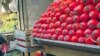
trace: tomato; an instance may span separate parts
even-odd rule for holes
[[[55,15],[55,16],[58,20],[61,14],[60,12],[57,12]]]
[[[58,40],[63,41],[64,41],[64,36],[63,35],[59,35],[58,38]]]
[[[50,34],[54,34],[55,33],[55,29],[51,29]]]
[[[76,15],[74,16],[73,17],[73,22],[75,23],[79,23],[80,21],[80,17]]]
[[[61,28],[57,28],[55,31],[55,35],[56,34],[58,35],[62,33],[62,29]]]
[[[70,8],[67,7],[65,10],[65,12],[68,16],[70,12]]]
[[[61,27],[61,23],[62,22],[58,21],[56,23],[55,21],[55,26],[56,28]]]
[[[62,14],[59,19],[61,21],[59,22],[64,22],[66,20],[67,16],[66,14]]]
[[[58,20],[56,17],[53,17],[52,20],[53,24],[54,23]]]
[[[66,28],[69,30],[72,29],[72,24],[68,24]]]
[[[92,0],[81,0],[80,2],[85,5],[93,3],[92,2]]]
[[[97,45],[100,45],[100,35],[96,40]]]
[[[66,23],[71,24],[73,23],[73,18],[71,17],[67,17],[66,22]]]
[[[97,27],[99,30],[100,28],[100,22],[98,22]]]
[[[69,30],[69,34],[68,32],[69,36],[71,36],[75,35],[75,31],[73,30]]]
[[[100,0],[94,0],[92,1],[94,5],[98,4],[100,1]]]
[[[92,19],[88,21],[87,25],[89,29],[95,29],[98,23],[99,22],[95,19]]]
[[[80,29],[85,30],[87,27],[87,22],[81,22],[80,25]]]
[[[84,35],[87,37],[91,35],[92,34],[92,30],[91,29],[87,29],[84,31]]]
[[[92,37],[89,37],[85,39],[85,43],[88,44],[94,44],[94,40],[93,42]]]
[[[64,37],[64,41],[69,42],[71,41],[71,36],[67,35],[65,36]]]
[[[100,3],[98,3],[95,8],[96,10],[96,11],[100,12]]]
[[[84,31],[80,29],[76,31],[76,36],[80,37],[84,36]]]
[[[51,38],[51,39],[56,40],[58,40],[58,36],[55,34],[53,34]]]
[[[50,17],[54,17],[55,15],[54,11],[53,13],[50,14]]]
[[[78,40],[79,43],[85,43],[85,37],[79,37]]]
[[[98,18],[100,21],[100,14],[99,12]]]
[[[80,20],[83,22],[87,22],[89,19],[89,18],[88,14],[85,13],[80,16]]]
[[[60,7],[59,9],[58,7],[54,9],[55,14],[56,12],[60,12]]]
[[[95,10],[94,6],[90,4],[91,5],[86,5],[83,10],[83,12],[88,14],[90,11],[94,11]]]
[[[69,13],[69,16],[73,16],[74,14],[73,10],[72,12],[71,10]]]
[[[47,33],[50,33],[52,31],[49,29],[47,29]]]
[[[65,29],[67,25],[67,23],[65,22],[61,24],[61,28]]]
[[[70,3],[69,7],[71,11],[75,9],[74,8],[78,5],[76,2],[71,2],[73,3]]]
[[[52,21],[51,17],[49,17],[46,21],[47,24],[50,24]]]
[[[63,29],[62,32],[63,35],[67,35],[68,34],[68,30],[67,29]]]
[[[72,25],[72,29],[76,31],[77,30],[80,28],[79,23],[75,23]]]
[[[48,39],[48,35],[46,34],[44,34],[44,38],[47,39]]]
[[[100,29],[95,29],[92,33],[93,39],[95,39],[100,36]]]
[[[79,5],[75,7],[74,10],[74,14],[77,15],[81,15],[83,12],[83,6],[81,5]]]
[[[78,42],[78,37],[76,36],[72,36],[71,41],[72,42]]]
[[[50,38],[51,40],[52,35],[51,34],[47,34],[49,40]]]
[[[44,36],[44,34],[42,32],[40,35],[40,38],[43,38]]]
[[[62,13],[65,13],[66,5],[64,5],[60,7]]]
[[[49,28],[52,28],[50,29],[55,28],[55,24],[54,23],[50,23],[49,26]]]
[[[99,14],[97,11],[92,11],[89,13],[89,17],[93,19],[97,19]]]
[[[42,31],[42,29],[39,29],[38,32],[41,33]]]

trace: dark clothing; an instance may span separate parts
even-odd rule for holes
[[[0,34],[0,45],[6,43],[6,41]],[[0,56],[3,56],[3,53],[0,49]]]

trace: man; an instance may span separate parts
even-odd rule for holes
[[[6,42],[6,41],[0,34],[0,56],[3,56],[2,48],[3,44],[7,43]]]

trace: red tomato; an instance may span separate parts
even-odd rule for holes
[[[66,23],[71,24],[73,23],[73,18],[72,17],[69,17],[66,19]]]
[[[73,17],[73,22],[77,23],[80,22],[80,17],[76,15],[74,16]]]
[[[54,17],[55,15],[54,11],[53,13],[50,14],[50,17]]]
[[[55,16],[58,20],[61,14],[60,12],[57,12],[55,15]]]
[[[79,43],[85,43],[85,37],[80,37],[78,40]]]
[[[56,28],[61,27],[61,23],[62,22],[58,21],[56,23],[55,21],[55,26]]]
[[[65,12],[68,16],[70,12],[70,8],[66,8],[65,11]]]
[[[89,13],[89,17],[93,19],[97,19],[99,14],[97,11],[92,11]]]
[[[96,8],[95,6],[96,11],[100,12],[100,2],[96,5]]]
[[[67,16],[66,14],[62,14],[59,19],[61,21],[59,22],[64,22],[66,20]]]
[[[61,24],[61,28],[64,28],[62,29],[66,28],[67,24],[67,22],[66,24],[65,22]]]
[[[94,5],[98,4],[100,1],[100,0],[94,0],[92,1]]]
[[[48,24],[50,24],[52,21],[51,17],[49,17],[46,22]]]
[[[93,39],[95,39],[100,36],[100,29],[95,29],[92,33]]]
[[[83,12],[88,14],[90,11],[94,11],[95,9],[93,5],[86,5],[83,10]]]
[[[85,30],[87,27],[87,22],[81,22],[80,25],[80,29]]]
[[[64,5],[60,7],[62,13],[65,13],[66,5]]]
[[[75,23],[72,25],[72,29],[76,31],[77,30],[80,28],[79,23]]]
[[[71,41],[72,42],[78,42],[78,37],[76,36],[72,36]]]
[[[87,29],[84,31],[84,35],[87,37],[88,37],[92,34],[92,30],[91,29]]]
[[[63,35],[59,35],[58,38],[58,40],[63,41],[64,41],[64,36]]]
[[[98,18],[100,21],[100,14],[99,12]]]
[[[76,2],[71,2],[73,3],[70,3],[69,7],[71,11],[75,9],[74,8],[78,5]]]
[[[70,30],[68,34],[70,35],[68,36],[72,36],[75,35],[75,31],[74,30]]]
[[[80,2],[85,5],[93,3],[92,2],[92,0],[81,0]]]
[[[89,18],[88,14],[85,13],[80,16],[80,19],[83,23],[83,21],[86,22],[90,19]]]
[[[98,22],[97,27],[99,30],[100,28],[100,22]]]
[[[80,37],[84,36],[84,31],[79,29],[79,30],[76,31],[76,36]]]
[[[52,31],[49,29],[47,29],[47,33],[50,33]]]
[[[61,28],[57,28],[55,31],[55,35],[56,34],[58,35],[62,33],[62,29]]]
[[[79,15],[83,13],[83,6],[81,5],[79,5],[74,8],[74,13],[75,15]]]
[[[56,40],[58,40],[58,36],[55,34],[53,34],[51,38],[51,39]]]
[[[51,34],[47,34],[49,40],[50,38],[51,40],[52,35]]]
[[[42,32],[40,35],[40,38],[44,38],[44,34]]]
[[[49,33],[54,34],[55,33],[55,29],[51,29],[51,32]]]
[[[68,30],[67,29],[63,29],[62,32],[63,35],[67,35],[68,34]]]
[[[97,45],[100,45],[100,38],[99,36],[96,40]]]
[[[53,24],[54,23],[58,20],[56,17],[53,17],[52,20]]]
[[[54,23],[50,23],[49,26],[49,28],[52,28],[50,29],[55,28],[55,24]]]
[[[56,8],[55,7],[54,12],[60,12],[60,8]]]
[[[94,44],[94,40],[93,42],[92,37],[89,37],[85,39],[85,43],[88,44]]]
[[[66,28],[69,30],[72,29],[72,24],[68,24]]]
[[[64,41],[69,42],[71,41],[71,36],[67,35],[65,36],[64,37]]]
[[[90,19],[92,20],[89,20],[87,24],[89,29],[95,29],[98,23],[99,22],[95,19]]]

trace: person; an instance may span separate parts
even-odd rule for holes
[[[0,35],[0,56],[3,56],[2,47],[4,43],[5,45],[6,41],[3,37],[3,36]]]

